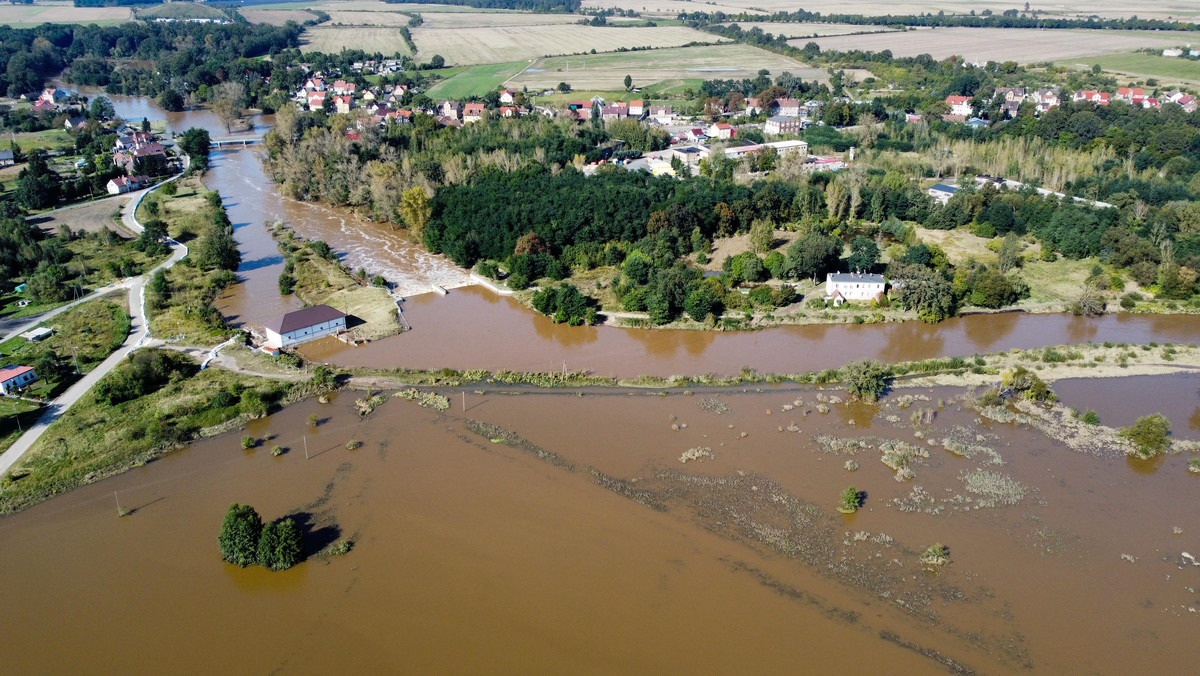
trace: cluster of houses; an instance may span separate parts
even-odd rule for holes
[[[1025,183],[1011,179],[984,175],[979,175],[974,178],[977,188],[991,187],[997,189],[1021,190],[1027,187]],[[958,190],[958,186],[937,183],[927,189],[926,193],[932,197],[940,204],[946,205]],[[1110,203],[1071,196],[1072,200],[1077,203],[1086,204],[1095,208],[1110,208],[1116,206]],[[1038,187],[1033,189],[1043,197],[1053,197],[1061,200],[1069,196],[1064,193]]]
[[[361,92],[355,83],[339,79],[329,83],[318,74],[308,78],[294,96],[296,102],[311,111],[324,110],[328,104],[334,113],[347,114],[356,109],[362,109],[377,123],[384,124],[389,120],[405,121],[411,116],[411,112],[400,108],[409,89],[407,85],[398,84],[390,87],[376,88],[368,88]]]
[[[1093,90],[1082,90],[1074,92],[1069,99],[1074,102],[1088,101],[1105,107],[1114,101],[1122,101],[1136,107],[1159,109],[1165,103],[1176,103],[1189,113],[1197,111],[1198,105],[1196,98],[1177,89],[1168,92],[1158,97],[1149,96],[1142,87],[1122,87],[1115,94]],[[1002,97],[1000,108],[1001,119],[1016,117],[1022,104],[1030,101],[1039,115],[1062,104],[1059,94],[1054,88],[1028,90],[1023,87],[996,88],[993,95]],[[975,116],[970,96],[950,95],[945,100],[950,112],[941,116],[942,120],[961,123],[977,128],[987,125],[987,121]],[[908,121],[913,122],[921,119],[921,115],[909,114]]]
[[[113,157],[114,166],[121,167],[128,173],[132,174],[135,170],[138,161],[153,157],[161,157],[165,163],[169,158],[165,148],[158,137],[152,132],[137,130],[124,125],[117,129],[117,137],[114,142]]]

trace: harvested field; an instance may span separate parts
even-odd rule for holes
[[[412,33],[421,59],[427,59],[438,53],[451,64],[462,65],[507,62],[553,55],[579,54],[593,50],[607,52],[623,47],[672,47],[694,42],[716,42],[722,40],[717,36],[686,27],[637,27],[625,28],[572,25],[544,25],[540,26],[514,26],[489,28],[419,29]]]
[[[397,53],[405,56],[411,53],[396,27],[335,27],[317,26],[303,32],[301,52],[312,52],[337,53],[345,49],[362,49],[368,53],[379,52],[387,56]]]
[[[330,9],[325,11],[330,15],[330,22],[322,25],[339,26],[367,26],[394,27],[407,26],[412,17],[398,12],[384,12],[353,10],[336,10]]]
[[[113,24],[133,19],[131,11],[129,7],[75,7],[69,2],[46,2],[35,5],[0,5],[0,24],[12,26],[30,26],[44,23]]]
[[[1114,53],[1172,42],[1171,38],[1154,37],[1149,35],[1105,32],[1100,40],[1096,31],[1011,29],[938,28],[915,30],[904,32],[818,38],[814,40],[824,49],[878,51],[889,49],[896,56],[914,56],[926,53],[937,59],[958,55],[971,62],[999,61],[1038,62]],[[810,39],[790,40],[791,45],[803,47]]]
[[[509,83],[515,87],[529,86],[531,90],[550,88],[565,80],[577,90],[589,89],[613,91],[624,89],[623,81],[626,74],[632,75],[636,87],[643,87],[666,80],[753,78],[760,69],[767,69],[774,75],[787,71],[807,80],[828,78],[824,72],[807,66],[801,62],[744,44],[728,44],[719,46],[694,47],[539,59]]]
[[[328,12],[333,11],[357,11],[403,13],[456,13],[460,12],[475,13],[480,13],[492,11],[503,12],[507,10],[495,10],[481,9],[464,6],[411,3],[387,3],[368,0],[326,0],[302,1],[297,2],[275,3],[269,5],[270,10],[307,9],[317,9]]]
[[[674,16],[683,11],[696,11],[738,13],[745,11],[761,11],[765,12],[794,11],[800,7],[826,14],[837,13],[860,14],[873,16],[946,12],[955,13],[981,12],[986,8],[998,13],[1011,6],[982,0],[902,0],[895,2],[888,0],[846,0],[833,4],[798,3],[793,0],[720,0],[715,4],[685,4],[676,0],[584,0],[583,8],[625,7],[635,9],[647,15]],[[1105,17],[1130,17],[1165,19],[1200,18],[1200,7],[1192,0],[1160,0],[1153,3],[1138,3],[1127,0],[1097,0],[1093,2],[1078,0],[1054,0],[1033,5],[1043,15],[1053,17],[1084,17],[1094,15]],[[1010,3],[1013,8],[1020,8],[1022,3]]]
[[[243,9],[238,11],[246,20],[252,23],[267,24],[281,27],[289,21],[300,23],[317,18],[316,15],[304,10],[280,10],[258,9]]]
[[[579,15],[557,14],[538,14],[518,12],[442,12],[423,16],[424,22],[419,30],[433,29],[484,27],[577,24],[580,19]]]
[[[778,36],[782,35],[788,38],[801,38],[817,36],[827,36],[890,32],[892,28],[882,26],[847,24],[815,23],[793,23],[763,22],[730,22],[736,23],[744,30],[758,28],[764,32]]]

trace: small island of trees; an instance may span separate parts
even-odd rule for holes
[[[218,539],[222,560],[243,567],[256,564],[272,570],[285,570],[301,562],[304,557],[304,533],[290,517],[264,524],[260,516],[252,506],[233,503],[226,512]]]

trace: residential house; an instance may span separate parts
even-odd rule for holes
[[[67,92],[57,88],[46,88],[41,93],[37,100],[48,102],[52,104],[56,104],[67,98]]]
[[[620,103],[603,106],[601,110],[601,116],[604,121],[622,119],[628,117],[628,107]]]
[[[345,330],[347,315],[327,305],[322,304],[296,311],[290,312],[264,326],[268,346],[280,348],[288,347],[307,342]]]
[[[628,103],[629,110],[628,114],[630,117],[641,118],[645,113],[644,100],[633,100]]]
[[[461,119],[461,107],[459,103],[454,101],[446,100],[440,106],[438,110],[440,115],[444,117],[456,120]]]
[[[110,180],[107,184],[107,192],[112,195],[116,195],[138,190],[143,188],[150,184],[151,180],[147,176],[141,175],[136,176],[118,177]]]
[[[309,92],[324,92],[326,89],[326,85],[323,79],[319,78],[310,78],[305,81],[304,89]]]
[[[689,142],[698,143],[707,140],[708,138],[703,129],[697,128],[688,129],[687,135],[687,139]]]
[[[882,298],[886,288],[886,280],[882,275],[862,273],[828,273],[825,290],[825,298],[827,302],[832,301],[835,306],[847,301],[868,301]]]
[[[939,183],[928,188],[926,192],[937,201],[941,204],[946,204],[949,200],[957,192],[957,187]]]
[[[760,99],[756,97],[751,97],[746,99],[745,100],[745,113],[748,115],[755,115],[763,111],[760,103]]]
[[[1002,87],[996,89],[993,96],[993,100],[997,96],[1001,96],[1005,103],[1020,103],[1024,101],[1027,95],[1025,87]]]
[[[734,127],[727,123],[717,123],[710,126],[707,131],[708,136],[715,139],[726,140],[733,138],[735,131]]]
[[[764,125],[764,132],[770,135],[797,134],[802,130],[803,126],[802,121],[794,117],[789,117],[780,115],[769,118]]]
[[[0,150],[0,167],[4,167],[13,166],[15,163],[14,152],[10,149],[3,150]]]
[[[1197,100],[1195,97],[1189,95],[1185,95],[1178,98],[1175,102],[1182,107],[1186,112],[1191,113],[1196,111],[1198,107]]]
[[[502,106],[498,109],[500,116],[507,118],[516,117],[519,112],[517,107],[511,106]]]
[[[660,106],[651,106],[649,114],[652,119],[657,122],[663,124],[671,124],[674,120],[673,106]]]
[[[363,94],[361,98],[365,102],[373,102],[380,98],[380,95],[376,93],[376,91],[372,89],[367,89]]]
[[[127,151],[114,153],[113,160],[114,165],[124,168],[127,173],[132,173],[137,167],[137,161],[143,159],[156,156],[160,156],[166,159],[166,154],[165,149],[160,143],[153,143],[136,147]]]
[[[37,113],[53,112],[57,110],[57,105],[52,102],[40,99],[39,99],[31,107],[32,112]]]
[[[1060,105],[1060,99],[1056,90],[1049,88],[1043,88],[1034,93],[1033,97],[1036,104],[1036,111],[1040,114]]]
[[[356,84],[351,82],[347,82],[343,80],[336,80],[333,85],[333,93],[337,96],[353,96],[356,92]]]
[[[1098,105],[1107,106],[1110,101],[1110,95],[1106,92],[1101,92],[1093,90],[1081,90],[1074,93],[1072,98],[1074,102],[1087,101],[1092,102]]]
[[[313,91],[308,94],[307,100],[309,110],[315,112],[323,110],[326,97],[326,92],[322,91]]]
[[[348,114],[351,109],[353,101],[352,97],[347,95],[340,96],[335,96],[333,100],[335,112],[341,114]]]
[[[458,118],[442,115],[438,115],[434,118],[440,126],[460,128],[464,125]]]
[[[503,104],[510,104],[514,103],[515,99],[515,92],[505,89],[500,91],[499,98],[499,102]]]
[[[776,112],[776,116],[789,117],[797,117],[800,115],[801,103],[798,99],[788,98],[781,98],[775,100],[774,107]]]
[[[973,115],[973,109],[970,102],[970,97],[964,96],[951,95],[947,96],[945,100],[950,109],[950,115],[960,115],[965,118],[969,116]]]
[[[27,386],[38,379],[34,369],[32,367],[16,365],[10,365],[0,369],[0,393],[7,395],[12,395],[18,390]]]
[[[913,123],[920,122],[923,118],[922,114],[911,113],[907,113],[905,117],[907,123]]]
[[[64,121],[64,128],[69,131],[82,129],[88,121],[86,117],[78,116],[69,116]]]
[[[1143,88],[1123,87],[1118,89],[1115,98],[1132,104],[1136,101],[1140,103],[1140,100],[1145,99],[1145,92]]]
[[[973,117],[964,123],[973,129],[979,129],[987,127],[987,121],[977,117]]]
[[[477,122],[481,121],[485,113],[485,106],[481,103],[466,103],[463,108],[463,116],[462,118],[464,123]]]
[[[805,102],[804,106],[810,117],[818,117],[824,104],[822,102],[815,100],[810,100]]]

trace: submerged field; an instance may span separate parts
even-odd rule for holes
[[[623,80],[627,73],[632,77],[636,88],[666,80],[681,79],[738,79],[755,77],[760,69],[767,69],[774,75],[787,71],[808,80],[826,78],[824,71],[808,67],[801,62],[744,44],[727,44],[715,46],[683,48],[538,59],[510,82],[516,87],[527,86],[532,90],[553,87],[563,80],[579,90],[624,90]]]
[[[812,38],[822,49],[875,51],[890,50],[896,56],[912,56],[928,54],[937,59],[958,55],[971,62],[1000,61],[1039,62],[1115,53],[1141,47],[1174,44],[1174,38],[1149,35],[1145,33],[1130,33],[1106,31],[979,28],[912,29],[905,32]],[[789,41],[794,46],[803,47],[810,39]]]

